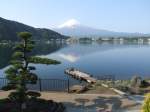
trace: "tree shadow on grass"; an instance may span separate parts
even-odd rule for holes
[[[108,110],[114,110],[119,109],[122,103],[120,99],[121,98],[115,97],[107,97],[109,98],[103,97],[97,97],[96,99],[90,100],[87,98],[81,98],[75,99],[75,102],[77,103],[67,102],[63,102],[63,105],[64,103],[68,111],[69,112],[69,109],[74,109],[72,108],[76,109],[76,112],[82,112],[79,110],[82,110],[84,112],[83,110],[87,110],[88,109],[92,111],[86,111],[89,112],[94,112],[95,109],[95,112],[100,109],[106,110],[110,109]],[[73,110],[72,112],[74,112]]]
[[[109,112],[120,112],[116,110],[120,110],[122,107],[121,108],[123,101],[122,103],[122,98],[116,97],[97,97],[96,99],[90,100],[87,98],[81,98],[75,99],[75,102],[77,103],[67,102],[63,102],[63,105],[64,103],[68,111],[66,112],[107,112],[104,110],[107,110]],[[136,106],[136,104],[133,104],[128,107]]]

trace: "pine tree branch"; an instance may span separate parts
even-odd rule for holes
[[[54,64],[52,65],[60,64],[60,62],[59,61],[50,59],[38,57],[37,56],[33,56],[31,57],[27,60],[31,63],[40,64],[48,64],[46,65]]]

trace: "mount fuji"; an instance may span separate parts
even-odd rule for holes
[[[110,31],[108,30],[98,29],[90,27],[89,27],[85,25],[80,24],[80,22],[76,21],[78,20],[72,19],[70,20],[69,20],[53,29],[54,30],[57,32],[61,33],[61,34],[73,37],[93,37],[91,38],[96,37],[94,38],[103,37],[135,37],[148,36],[150,35],[139,33],[134,33],[118,32]]]

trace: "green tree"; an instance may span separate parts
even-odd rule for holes
[[[33,35],[28,32],[22,32],[18,33],[18,35],[20,38],[21,42],[16,45],[15,47],[15,51],[13,55],[12,56],[11,63],[10,61],[11,66],[5,71],[6,75],[6,79],[7,78],[9,82],[7,85],[8,86],[3,87],[3,90],[15,90],[9,94],[9,98],[14,101],[16,101],[20,104],[20,108],[22,112],[25,108],[26,110],[26,102],[29,97],[29,96],[33,95],[31,91],[28,91],[27,86],[27,84],[36,84],[36,83],[38,79],[37,75],[32,71],[37,69],[33,66],[31,66],[32,62],[34,64],[48,64],[46,65],[53,64],[60,64],[60,62],[55,60],[33,56],[31,54],[32,50],[34,47],[34,43],[31,38],[32,36]],[[34,91],[33,93],[35,93]],[[37,97],[37,94],[36,95]]]

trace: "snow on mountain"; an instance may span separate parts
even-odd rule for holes
[[[65,22],[52,30],[56,30],[54,31],[58,32],[64,35],[75,37],[121,37],[119,36],[124,37],[131,37],[138,36],[136,37],[140,36],[138,37],[143,36],[148,36],[148,35],[140,33],[131,33],[121,32],[117,32],[106,30],[98,29],[90,27],[80,24],[80,22],[76,21],[78,20],[72,19],[70,20],[69,20]]]
[[[62,24],[57,27],[59,28],[73,28],[80,24],[77,20],[73,19],[72,19],[70,20],[69,20]]]

